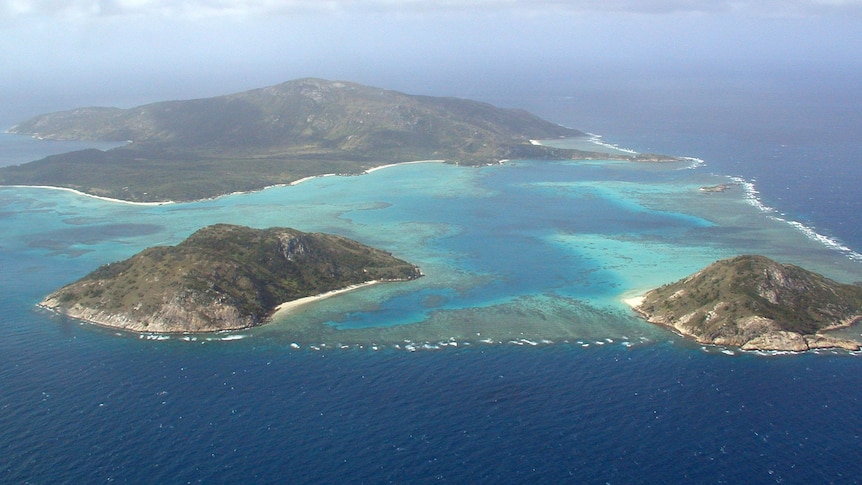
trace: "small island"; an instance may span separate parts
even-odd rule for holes
[[[738,347],[744,350],[787,351],[797,352],[825,348],[839,348],[855,351],[860,349],[860,342],[827,336],[825,332],[857,323],[862,317],[862,286],[842,284],[796,266],[778,263],[762,256],[747,255],[719,261],[688,277],[648,292],[643,297],[627,300],[637,312],[649,322],[664,326],[700,343]]]
[[[191,333],[233,330],[262,325],[283,303],[321,296],[373,283],[413,280],[422,276],[419,268],[388,253],[340,236],[318,233],[305,233],[289,228],[254,229],[237,225],[219,224],[202,228],[177,246],[149,248],[126,260],[106,265],[46,297],[39,305],[67,316],[103,326],[138,332]]]
[[[706,193],[719,193],[724,192],[739,184],[733,183],[725,183],[723,184],[719,184],[717,185],[700,187],[699,191]]]

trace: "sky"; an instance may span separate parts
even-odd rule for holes
[[[554,90],[565,84],[609,83],[620,76],[639,76],[646,82],[666,82],[669,73],[705,76],[713,70],[745,72],[753,68],[785,69],[802,77],[829,68],[843,70],[851,77],[862,70],[862,0],[399,0],[0,0],[0,121],[47,111],[95,104],[128,107],[150,102],[227,94],[308,76],[353,81],[412,93],[481,98],[496,90],[527,86],[537,90]]]

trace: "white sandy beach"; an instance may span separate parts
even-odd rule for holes
[[[628,298],[624,298],[623,301],[625,303],[632,308],[636,308],[640,306],[643,302],[645,300],[645,296],[641,295],[642,296],[637,296]]]
[[[109,202],[143,206],[156,206],[177,203],[174,201],[142,202],[136,202],[90,194],[74,189],[63,187],[43,185],[10,185],[2,187],[19,188],[34,188],[66,191],[79,195]],[[401,165],[425,163],[445,163],[445,160],[421,160],[417,161],[394,163],[371,168],[361,173],[368,174],[383,169]],[[305,177],[286,184],[277,184],[265,187],[260,190],[265,190],[269,188],[288,186],[294,186],[313,179],[325,177],[337,176],[339,174],[331,173]],[[252,191],[242,191],[225,194],[209,198],[202,200],[214,200],[234,195],[238,195],[258,192],[259,190]]]
[[[334,173],[327,173],[329,174],[324,174],[305,177],[286,184],[288,186],[294,186],[313,179],[334,176],[338,175]],[[270,186],[266,188],[275,187],[275,186]]]
[[[418,160],[420,161],[403,162],[387,164],[371,168],[366,170],[359,175],[368,174],[379,170],[402,165],[426,163],[445,163],[445,160]],[[295,186],[311,180],[325,177],[340,176],[336,173],[326,173],[328,174],[323,174],[304,177],[286,184],[279,184],[268,186],[260,190],[265,190],[269,188],[289,186]],[[250,192],[236,192],[236,194],[251,193],[257,191],[252,191]]]
[[[289,313],[297,308],[307,304],[322,300],[358,289],[381,283],[379,280],[373,280],[364,283],[358,284],[312,296],[301,298],[283,303],[277,306],[273,314],[273,318],[275,318],[280,314]]]
[[[110,202],[133,205],[148,206],[156,206],[176,203],[173,201],[143,202],[136,202],[100,196],[90,194],[74,189],[63,187],[39,185],[9,185],[3,187],[22,188],[32,188],[56,190],[71,192],[83,196]]]
[[[643,304],[647,293],[654,288],[636,288],[622,293],[619,297],[622,302],[633,309],[635,309]]]
[[[380,170],[396,166],[403,165],[415,164],[426,163],[445,163],[445,160],[420,160],[418,161],[404,162],[388,164],[368,169],[362,173],[367,174]]]

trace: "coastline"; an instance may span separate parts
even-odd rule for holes
[[[142,206],[159,206],[177,203],[173,201],[138,202],[95,195],[71,188],[45,185],[2,185],[0,188],[6,187],[11,188],[30,188],[56,190],[71,192],[77,195],[83,196],[109,202]]]
[[[649,315],[640,309],[648,292],[639,291],[640,296],[628,296],[637,293],[633,291],[622,295],[621,300],[627,305],[646,322],[666,329],[689,341],[718,348],[724,348],[723,353],[727,353],[726,348],[731,347],[740,352],[767,353],[799,353],[814,352],[827,349],[847,351],[851,353],[858,352],[862,344],[857,339],[834,337],[827,335],[828,331],[838,330],[850,327],[859,322],[862,317],[856,316],[823,329],[813,334],[804,334],[786,331],[775,331],[761,335],[741,344],[726,342],[719,339],[711,340],[687,331],[684,327],[661,321],[652,320]]]
[[[224,194],[208,198],[189,201],[189,203],[194,202],[217,200],[226,197],[237,195],[243,195],[257,193],[271,188],[292,187],[315,179],[328,177],[341,176],[363,175],[387,168],[403,165],[426,163],[445,163],[445,160],[417,160],[419,161],[402,162],[387,164],[371,168],[356,174],[347,174],[329,173],[304,177],[291,182],[285,183],[275,184],[263,187],[259,189],[246,191],[238,191]]]
[[[653,290],[655,288],[636,288],[624,292],[618,296],[618,299],[627,306],[636,311],[639,306],[644,302],[647,293]]]
[[[590,143],[598,147],[605,148],[603,149],[611,151],[606,153],[610,155],[618,154],[630,156],[636,156],[641,153],[632,149],[621,147],[617,145],[601,141],[601,135],[591,133],[587,133],[582,137],[578,137],[564,138],[560,140],[583,139],[586,143]],[[553,143],[545,143],[557,141],[553,139],[544,140],[536,139],[530,139],[529,143],[536,146],[554,147]]]
[[[327,299],[331,297],[350,292],[358,289],[375,285],[384,282],[380,280],[372,280],[367,282],[353,285],[319,294],[288,301],[280,304],[275,308],[272,314],[269,318],[270,321],[276,318],[277,316],[286,314],[291,312],[302,306],[315,302]]]
[[[323,300],[359,289],[383,283],[390,280],[373,280],[353,285],[319,294],[288,301],[278,305],[264,322],[258,325],[246,325],[241,327],[191,331],[152,330],[144,328],[137,328],[111,321],[111,318],[103,318],[103,314],[76,312],[64,311],[49,302],[47,297],[35,305],[39,309],[99,327],[141,334],[180,335],[188,335],[240,331],[270,323],[280,315],[286,315],[305,305]],[[125,323],[124,317],[119,317]]]
[[[139,202],[101,196],[91,194],[75,189],[64,187],[45,185],[0,185],[0,188],[9,187],[7,188],[43,189],[67,191],[82,196],[109,202],[141,206],[157,206],[180,203],[189,203],[216,200],[224,197],[256,193],[272,188],[295,186],[314,179],[341,175],[334,173],[329,173],[305,177],[291,182],[266,186],[257,190],[243,191],[238,191],[207,198],[180,202],[170,200],[149,202]],[[370,168],[356,175],[362,175],[369,174],[373,172],[397,166],[427,163],[445,163],[445,160],[416,160],[418,161],[402,162],[386,164]]]
[[[74,194],[108,202],[142,206],[156,206],[180,203],[188,203],[217,200],[229,196],[250,194],[260,192],[272,188],[295,186],[313,179],[343,175],[336,173],[327,173],[304,177],[290,182],[275,184],[253,190],[232,192],[205,198],[179,202],[171,200],[147,202],[139,202],[96,195],[66,187],[43,185],[4,185],[0,187],[19,188],[32,188],[69,191]],[[354,175],[362,175],[397,166],[430,163],[446,163],[445,159],[427,159],[404,162],[389,163],[369,168]],[[637,153],[633,151],[602,143],[595,143],[600,146],[612,147],[617,151]],[[530,139],[529,143],[538,146],[547,146],[540,140]],[[700,159],[685,157],[683,158],[693,161],[695,167],[703,163]],[[501,164],[510,160],[504,159],[497,162]]]
[[[362,174],[367,174],[384,169],[396,166],[403,165],[407,165],[427,163],[445,163],[445,160],[418,160],[416,161],[405,162],[393,163],[387,164],[375,167],[365,170]]]
[[[305,182],[320,178],[339,176],[353,176],[334,173],[327,173],[325,174],[315,175],[304,177],[288,183],[276,184],[264,187],[258,190],[235,192],[214,197],[206,200],[212,200],[233,195],[241,195],[254,193],[272,188],[287,187],[296,186]],[[355,175],[365,175],[380,170],[402,165],[406,165],[428,163],[445,163],[445,160],[416,160],[418,161],[401,162],[386,164],[370,168]]]
[[[302,178],[286,184],[277,184],[272,186],[268,186],[260,190],[265,190],[269,188],[277,187],[294,186],[313,179],[320,178],[328,177],[338,175],[335,173],[329,173],[327,174],[315,175]]]
[[[637,308],[643,303],[645,299],[645,295],[638,296],[630,297],[622,299],[623,302],[637,312]]]

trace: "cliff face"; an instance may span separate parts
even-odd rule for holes
[[[101,325],[136,331],[167,332],[204,332],[244,328],[262,324],[280,303],[372,281],[405,281],[422,276],[418,268],[387,253],[339,236],[316,233],[310,234],[287,228],[259,230],[238,226],[220,224],[202,229],[177,246],[149,248],[127,260],[107,265],[48,296],[40,305],[63,314]]]
[[[852,350],[859,350],[859,342],[832,338],[819,333],[832,328],[849,325],[862,318],[862,287],[842,284],[795,266],[781,264],[761,256],[741,256],[735,258],[719,261],[684,279],[648,292],[635,310],[650,322],[667,326],[702,343],[735,346],[748,350],[777,350],[802,351],[817,348],[840,347]]]

